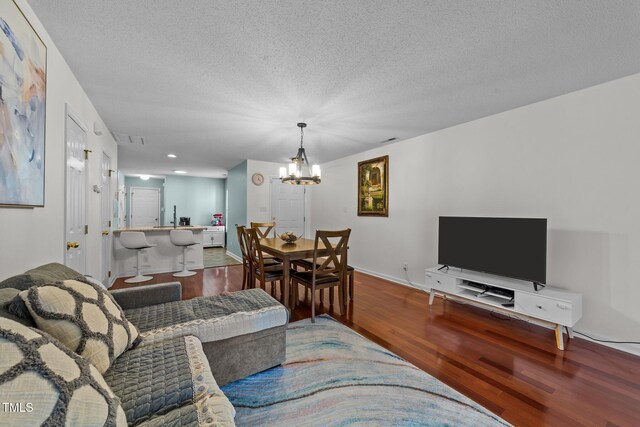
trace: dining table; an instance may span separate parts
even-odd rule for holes
[[[283,260],[283,297],[284,304],[290,311],[294,308],[293,303],[290,299],[290,271],[292,261],[309,258],[313,258],[315,239],[310,239],[300,238],[294,242],[288,243],[278,237],[273,238],[264,238],[260,240],[260,246],[263,252]],[[318,256],[324,256],[328,255],[328,251],[322,241],[318,241]]]

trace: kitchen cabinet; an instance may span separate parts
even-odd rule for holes
[[[225,247],[225,226],[208,226],[203,232],[203,247]]]

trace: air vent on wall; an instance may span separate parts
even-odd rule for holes
[[[124,134],[120,134],[112,133],[113,136],[117,143],[122,144],[124,144],[145,145],[145,138],[142,136],[137,136]]]

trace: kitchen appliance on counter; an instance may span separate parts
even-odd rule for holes
[[[222,217],[223,219],[223,214],[214,214],[213,217],[213,219],[211,223],[212,226],[221,226],[225,225],[223,223]]]
[[[182,226],[189,226],[191,225],[190,221],[191,221],[190,217],[180,217],[179,225]]]

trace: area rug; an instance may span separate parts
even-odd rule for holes
[[[316,323],[304,320],[290,324],[287,333],[287,357],[283,365],[226,385],[223,390],[237,411],[235,422],[239,426],[334,426],[357,425],[396,426],[479,426],[510,425],[503,420],[428,374],[327,316],[316,317]]]
[[[226,254],[226,248],[204,248],[203,253],[203,263],[205,268],[218,267],[242,264]]]

